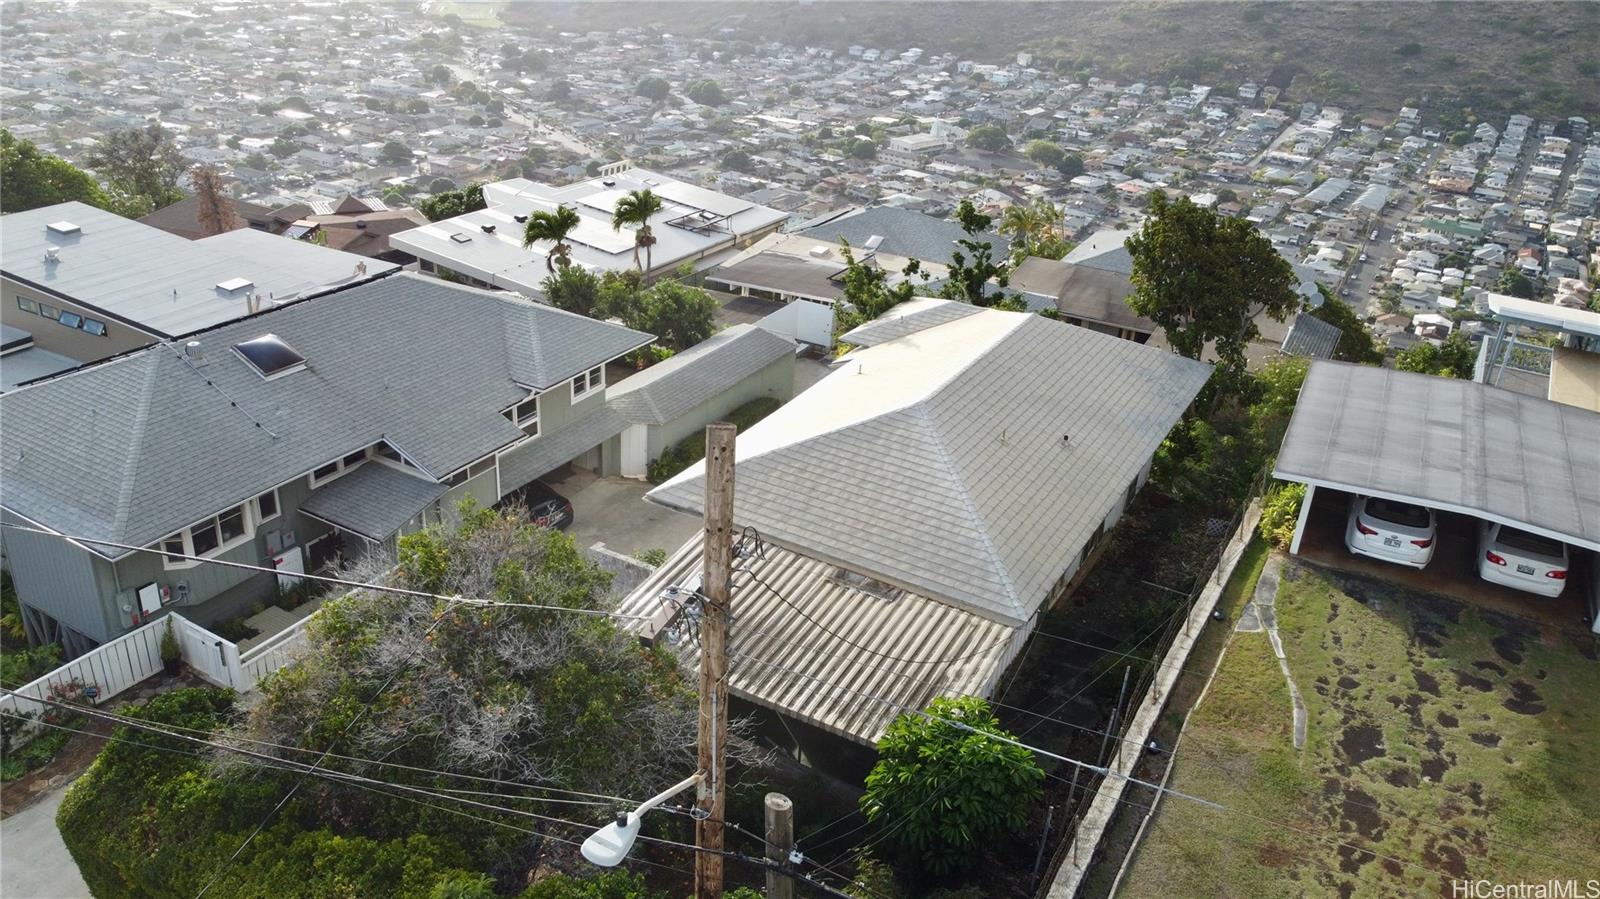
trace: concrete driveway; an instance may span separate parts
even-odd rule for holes
[[[644,500],[644,494],[654,486],[647,482],[626,478],[602,478],[590,472],[577,471],[559,479],[551,478],[546,482],[574,505],[574,522],[568,531],[581,549],[600,542],[620,554],[631,555],[653,548],[672,552],[701,530],[702,524],[699,518],[672,511]]]
[[[19,899],[88,899],[91,895],[62,840],[54,819],[65,792],[64,785],[22,811],[0,821],[0,896]]]

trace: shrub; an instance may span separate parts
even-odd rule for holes
[[[654,567],[658,567],[666,561],[668,554],[666,550],[661,548],[650,548],[636,553],[635,558],[647,565]]]
[[[1292,540],[1306,490],[1305,485],[1297,483],[1280,483],[1269,492],[1263,503],[1261,518],[1258,527],[1259,535],[1273,546],[1286,549]]]
[[[563,875],[556,875],[544,878],[533,884],[521,894],[520,899],[665,899],[666,894],[649,890],[641,876],[625,871],[612,871],[585,880]]]
[[[975,862],[981,849],[1025,826],[1031,804],[1041,796],[1044,775],[1028,749],[991,739],[976,731],[1007,736],[986,701],[976,697],[940,697],[930,704],[927,717],[913,713],[902,714],[891,724],[878,744],[879,760],[867,778],[861,806],[869,822],[894,828],[883,833],[925,870],[937,875],[957,871]]]

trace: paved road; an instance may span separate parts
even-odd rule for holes
[[[91,895],[62,841],[54,819],[65,792],[62,786],[27,809],[0,822],[0,895],[8,899],[87,899]]]

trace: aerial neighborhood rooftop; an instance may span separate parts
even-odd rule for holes
[[[1201,58],[1156,72],[986,36],[940,48],[885,44],[881,27],[821,39],[849,17],[882,15],[910,43],[901,4],[760,5],[707,22],[695,3],[635,17],[632,5],[436,0],[400,7],[249,0],[230,4],[10,5],[0,69],[0,463],[3,844],[45,847],[38,859],[0,861],[4,895],[204,895],[713,896],[960,896],[1451,895],[1452,884],[1565,882],[1600,867],[1600,779],[1589,775],[1600,724],[1600,144],[1577,92],[1471,102],[1419,80],[1414,100],[1376,102],[1339,72]],[[1289,7],[1217,12],[1276,35]],[[1436,48],[1419,41],[1381,52],[1432,65]]]

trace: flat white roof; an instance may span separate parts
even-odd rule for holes
[[[546,258],[553,245],[544,241],[524,250],[520,235],[527,215],[565,205],[577,212],[581,221],[569,238],[572,262],[594,271],[623,270],[635,267],[633,252],[635,237],[632,228],[614,229],[611,220],[617,200],[634,190],[650,189],[664,200],[662,211],[652,218],[651,227],[656,240],[650,255],[652,271],[658,272],[732,248],[752,234],[769,230],[787,220],[788,213],[728,196],[646,170],[634,169],[559,187],[516,177],[484,186],[485,209],[392,235],[391,244],[432,262],[494,285],[536,295],[549,272]],[[483,225],[494,225],[493,235],[483,232]],[[452,235],[464,235],[468,240],[452,239]]]
[[[1600,337],[1600,313],[1514,297],[1490,292],[1486,298],[1492,313],[1498,318],[1518,322],[1548,326],[1565,332],[1592,337]]]

